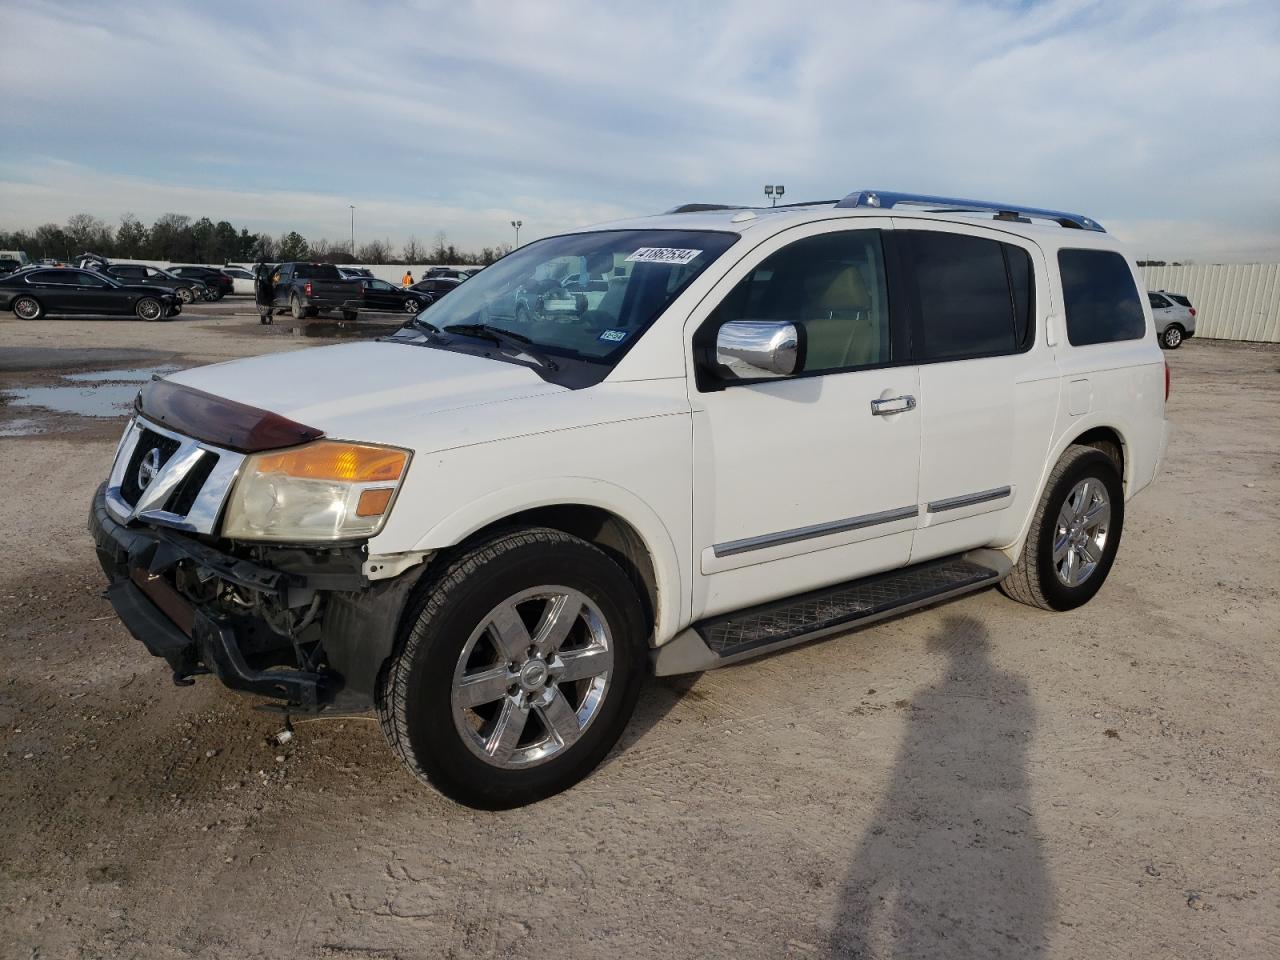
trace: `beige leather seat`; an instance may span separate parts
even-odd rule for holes
[[[808,347],[805,370],[820,370],[870,364],[880,359],[880,330],[872,315],[872,300],[860,272],[853,264],[814,271],[806,285],[807,298],[800,315],[808,334]]]

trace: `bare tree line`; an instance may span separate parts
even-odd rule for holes
[[[32,230],[0,231],[0,249],[24,250],[31,258],[53,258],[69,260],[86,250],[114,258],[205,263],[311,260],[317,262],[376,264],[467,264],[488,265],[511,251],[510,244],[501,244],[476,251],[461,250],[440,231],[429,246],[413,236],[397,251],[389,240],[369,240],[352,251],[350,243],[322,238],[310,241],[295,230],[274,235],[235,228],[228,220],[217,221],[172,213],[163,214],[149,227],[127,212],[115,228],[92,214],[80,213],[69,218],[65,224],[47,223]]]

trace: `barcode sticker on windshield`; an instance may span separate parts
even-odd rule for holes
[[[682,265],[688,264],[700,254],[701,250],[675,248],[654,248],[647,247],[638,249],[625,259],[629,262],[660,263]]]

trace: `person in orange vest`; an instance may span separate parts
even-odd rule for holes
[[[405,288],[411,287],[414,282],[412,273],[407,269],[402,279],[402,286]]]

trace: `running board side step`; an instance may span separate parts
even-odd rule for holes
[[[651,653],[653,672],[659,676],[699,672],[735,663],[997,584],[1008,574],[1013,562],[1000,551],[981,549],[925,562],[710,618],[694,624]]]

